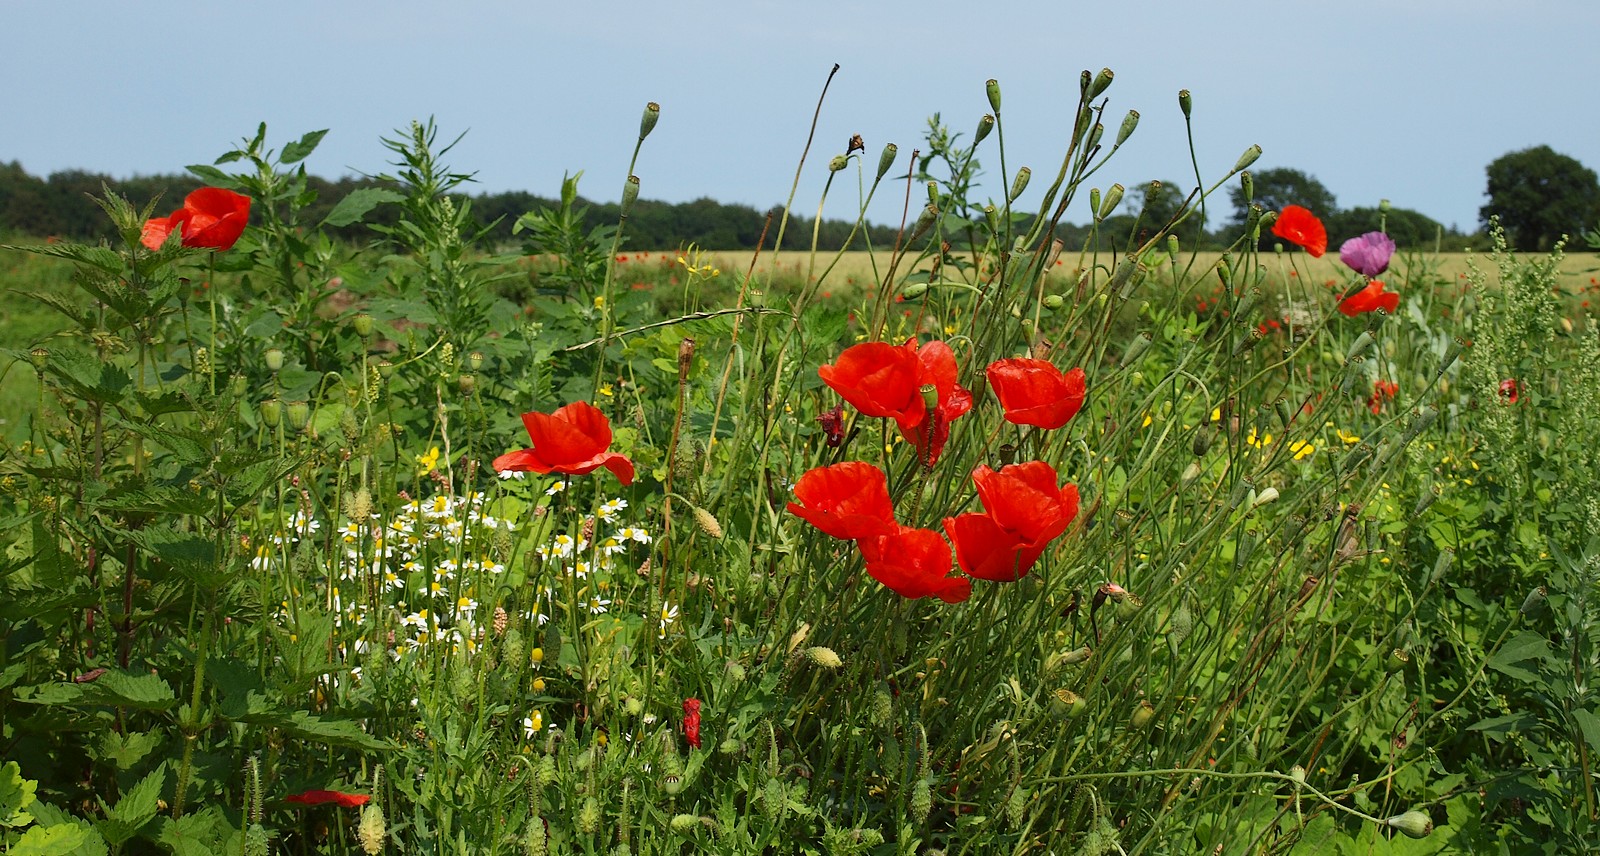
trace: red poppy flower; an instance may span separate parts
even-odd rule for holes
[[[985,369],[988,380],[1005,411],[1004,419],[1012,423],[1050,429],[1062,427],[1080,410],[1086,396],[1086,382],[1084,370],[1075,367],[1065,374],[1050,361],[1026,358],[1012,358],[993,362]]]
[[[286,802],[298,803],[310,806],[335,803],[341,806],[353,808],[360,807],[368,803],[372,797],[365,794],[353,794],[329,790],[310,790],[285,797]]]
[[[868,574],[894,592],[911,600],[934,595],[949,603],[957,603],[969,599],[971,592],[971,580],[965,577],[948,577],[952,564],[950,547],[939,533],[931,530],[899,526],[893,534],[861,539],[859,543]]]
[[[1374,382],[1374,389],[1368,400],[1368,408],[1375,415],[1381,413],[1383,405],[1386,401],[1393,400],[1399,390],[1397,382],[1379,379]]]
[[[1075,484],[1057,487],[1055,470],[1044,462],[1035,461],[1003,467],[998,473],[983,465],[972,473],[985,514],[971,513],[944,519],[944,527],[954,545],[957,564],[970,576],[993,581],[1013,581],[1025,576],[1050,542],[1064,532],[1078,513],[1079,496]]]
[[[936,461],[949,435],[950,422],[971,410],[972,394],[956,382],[958,372],[953,351],[943,341],[931,341],[918,348],[915,339],[909,339],[902,347],[881,343],[865,343],[846,349],[835,363],[819,367],[819,376],[864,415],[894,419],[903,436],[910,441],[927,464]],[[930,409],[922,390],[929,387],[933,405]]]
[[[1381,280],[1372,280],[1361,290],[1345,297],[1338,305],[1338,309],[1341,313],[1351,317],[1383,308],[1386,313],[1395,313],[1400,299],[1398,293],[1386,292],[1384,284]]]
[[[848,461],[829,466],[814,468],[800,477],[794,488],[799,503],[791,502],[786,506],[789,512],[801,517],[826,534],[839,539],[848,540],[891,534],[897,529],[885,474],[874,465],[857,461]]]
[[[1313,257],[1321,257],[1327,250],[1327,235],[1323,223],[1309,210],[1301,206],[1292,204],[1284,207],[1272,226],[1272,233],[1302,247]]]
[[[523,414],[522,419],[534,447],[498,456],[491,466],[497,471],[529,471],[538,473],[587,474],[602,466],[608,469],[625,485],[631,484],[635,475],[633,463],[622,454],[608,451],[613,437],[609,421],[599,409],[582,400],[567,405],[550,414],[533,412]]]
[[[210,248],[224,251],[232,248],[241,235],[247,223],[251,201],[249,197],[225,189],[208,187],[196,190],[187,196],[183,206],[167,217],[149,219],[142,228],[141,243],[150,250],[158,250],[174,230],[180,230],[181,246],[192,248]]]
[[[697,749],[701,748],[700,723],[700,717],[701,701],[696,698],[688,698],[683,701],[684,718],[683,725],[686,740],[690,746]]]
[[[1499,394],[1501,403],[1508,405],[1516,404],[1520,396],[1520,385],[1518,381],[1514,379],[1503,379],[1499,385]]]

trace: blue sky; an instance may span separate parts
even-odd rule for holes
[[[449,163],[476,173],[483,191],[522,189],[554,197],[564,171],[585,170],[580,191],[597,200],[619,197],[643,104],[660,101],[663,115],[637,166],[645,198],[685,201],[703,196],[765,208],[786,198],[822,83],[833,62],[842,65],[827,98],[796,208],[814,211],[828,159],[856,132],[866,138],[871,166],[884,142],[898,143],[903,165],[934,111],[965,134],[988,109],[983,82],[996,77],[1003,86],[1007,168],[1029,165],[1040,179],[1059,168],[1081,69],[1113,68],[1107,135],[1130,107],[1143,114],[1139,130],[1094,183],[1194,182],[1175,93],[1191,89],[1201,174],[1215,179],[1252,143],[1267,152],[1256,168],[1295,166],[1321,179],[1345,208],[1383,199],[1468,229],[1476,225],[1487,163],[1508,151],[1544,144],[1600,169],[1600,112],[1592,106],[1600,74],[1600,5],[1588,0],[1344,0],[1340,2],[920,2],[913,5],[833,2],[463,2],[446,5],[405,0],[285,0],[277,3],[96,0],[42,3],[5,2],[7,49],[0,53],[0,161],[18,161],[35,175],[76,167],[116,175],[174,172],[191,163],[208,163],[265,120],[279,144],[315,128],[331,131],[307,167],[328,177],[387,168],[380,138],[416,119],[435,118],[445,138],[467,131]],[[995,137],[978,154],[987,173],[981,197],[1002,193]],[[873,220],[897,221],[904,192],[899,188],[873,203]],[[848,216],[855,206],[852,184],[829,195],[829,216]],[[1021,206],[1035,205],[1046,182],[1037,179]]]

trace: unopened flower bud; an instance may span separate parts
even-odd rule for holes
[[[900,295],[903,299],[911,300],[920,297],[929,290],[929,283],[925,282],[917,282],[908,284],[901,290]]]
[[[1060,295],[1054,294],[1044,296],[1041,303],[1046,310],[1053,311],[1060,309],[1064,304],[1064,298]]]
[[[1115,75],[1110,68],[1102,68],[1089,87],[1087,93],[1086,98],[1092,101],[1105,91],[1111,84]]]
[[[353,316],[351,320],[352,327],[359,337],[364,339],[372,335],[374,327],[374,321],[371,315],[363,312]]]
[[[640,193],[640,181],[637,175],[629,175],[625,182],[620,205],[620,216],[625,219],[629,214]]]
[[[1431,818],[1427,813],[1416,810],[1412,810],[1399,815],[1388,818],[1385,822],[1388,826],[1398,829],[1407,836],[1414,839],[1424,838],[1431,834],[1434,827]]]
[[[1192,112],[1192,96],[1189,89],[1181,89],[1178,94],[1178,100],[1181,112],[1186,120],[1190,119]]]
[[[813,664],[826,669],[837,669],[843,665],[843,661],[837,653],[830,648],[822,646],[816,646],[805,649],[804,654]]]
[[[714,539],[721,539],[723,535],[723,530],[718,520],[708,510],[694,505],[692,511],[696,524],[704,533]]]
[[[641,117],[639,136],[639,140],[645,140],[658,122],[660,114],[660,106],[657,102],[651,101],[646,106]]]
[[[699,823],[699,817],[693,814],[684,813],[675,815],[670,819],[670,826],[673,831],[681,834],[685,834],[692,831]]]
[[[1259,145],[1253,145],[1245,150],[1236,163],[1234,167],[1234,172],[1240,172],[1246,169],[1258,159],[1262,155],[1263,151]]]
[[[1024,166],[1017,171],[1010,189],[1008,201],[1015,201],[1024,191],[1028,185],[1031,177],[1031,168]]]
[[[1090,192],[1090,206],[1091,212],[1098,212],[1101,207],[1102,195],[1099,187],[1091,187]]]
[[[1192,451],[1196,457],[1203,457],[1209,450],[1214,440],[1215,430],[1209,425],[1204,425],[1197,429],[1192,445]]]
[[[847,156],[843,155],[837,155],[829,160],[828,168],[830,172],[836,172],[841,171],[848,166],[849,160]]]
[[[276,372],[280,371],[284,364],[284,353],[280,348],[268,348],[264,353],[264,358],[265,364],[269,371]]]
[[[987,114],[980,119],[974,135],[973,147],[975,147],[987,137],[993,129],[996,121],[994,115]]]
[[[1155,710],[1152,704],[1146,700],[1141,700],[1132,715],[1130,723],[1134,730],[1142,730],[1150,724],[1154,717]]]
[[[1452,566],[1455,556],[1455,550],[1445,549],[1437,557],[1430,575],[1429,582],[1436,583],[1442,580]]]
[[[383,813],[377,802],[370,802],[362,808],[358,827],[357,836],[364,854],[378,854],[383,851],[386,834],[386,825]]]
[[[893,143],[887,143],[882,151],[878,165],[876,179],[882,179],[892,166],[897,156],[897,146]]]
[[[590,835],[597,831],[601,818],[601,808],[597,798],[591,794],[582,803],[576,819],[576,826],[578,830],[586,835]]]
[[[1141,117],[1137,110],[1129,110],[1120,127],[1113,147],[1118,147],[1124,143],[1131,135],[1135,130]]]

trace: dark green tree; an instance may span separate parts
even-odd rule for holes
[[[1323,218],[1328,233],[1331,250],[1336,250],[1344,240],[1372,231],[1384,230],[1401,249],[1416,248],[1431,248],[1440,236],[1454,236],[1453,232],[1444,231],[1439,222],[1415,210],[1392,206],[1386,213],[1375,207],[1359,207],[1335,212]]]
[[[1557,153],[1548,146],[1543,145],[1505,154],[1488,165],[1486,194],[1490,201],[1480,209],[1480,217],[1486,228],[1491,218],[1497,216],[1514,248],[1531,251],[1545,251],[1564,234],[1577,234],[1600,218],[1600,185],[1595,172],[1571,157]]]

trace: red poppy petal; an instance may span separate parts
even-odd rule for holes
[[[152,251],[158,251],[166,241],[175,227],[179,225],[173,216],[148,219],[143,226],[141,237],[141,244]]]
[[[831,536],[847,540],[889,534],[895,531],[892,502],[888,493],[886,476],[876,466],[862,462],[850,461],[809,470],[796,483],[794,489],[798,502],[788,503],[787,509]]]
[[[914,352],[901,347],[879,342],[867,342],[847,348],[834,363],[821,366],[817,372],[825,383],[859,411],[867,416],[898,418],[914,413],[920,418],[923,405],[919,389],[919,365]]]
[[[611,438],[608,425],[601,437],[585,432],[584,426],[594,428],[585,415],[580,417],[583,427],[568,419],[563,411],[582,413],[587,411],[568,411],[569,405],[553,414],[535,413],[523,413],[523,421],[532,441],[533,451],[543,461],[552,468],[589,461],[606,450]]]
[[[1026,575],[1032,564],[1018,535],[1003,528],[989,515],[969,513],[944,519],[943,526],[954,546],[956,562],[965,573],[974,578],[1000,582],[1012,582]]]
[[[532,449],[524,449],[498,456],[491,464],[492,469],[497,472],[509,471],[547,473],[551,472],[550,467],[542,461]]]
[[[931,530],[902,527],[890,535],[862,539],[859,543],[868,574],[895,593],[911,599],[936,595],[947,602],[959,602],[970,596],[970,580],[947,577],[951,566],[951,548],[939,533]]]

